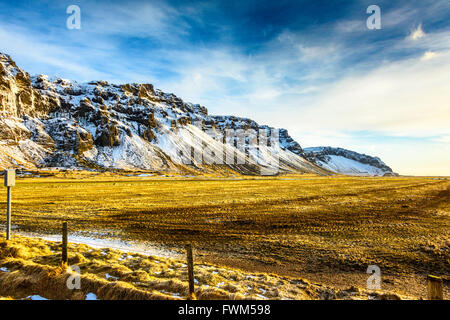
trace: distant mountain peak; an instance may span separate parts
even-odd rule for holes
[[[355,175],[386,176],[384,175],[396,175],[380,158],[371,156],[342,148],[326,147],[322,146],[320,147],[312,147],[304,149],[306,158],[311,162],[325,169],[342,174]]]

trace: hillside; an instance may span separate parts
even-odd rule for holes
[[[341,148],[323,147],[314,147],[310,148],[305,148],[304,151],[306,158],[311,162],[327,170],[338,173],[348,175],[384,176],[392,176],[396,175],[380,158],[358,153],[353,151]]]
[[[107,169],[146,170],[161,172],[177,172],[181,174],[200,174],[204,173],[266,175],[294,172],[327,175],[333,172],[348,174],[360,174],[347,162],[338,167],[330,165],[325,161],[307,157],[300,144],[290,137],[286,129],[278,129],[265,125],[261,125],[250,119],[231,116],[210,116],[206,107],[186,102],[173,94],[160,91],[149,84],[111,84],[105,81],[82,83],[43,75],[31,76],[16,65],[9,55],[0,54],[0,168],[12,167],[27,170],[47,167],[103,170]],[[367,170],[368,174],[379,174],[380,170]]]

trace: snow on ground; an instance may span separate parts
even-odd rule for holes
[[[36,300],[49,300],[39,295],[32,295],[30,296],[29,296],[25,299]]]
[[[98,300],[97,295],[93,293],[88,293],[86,296],[85,300]]]
[[[106,272],[105,277],[108,281],[110,279],[114,280],[118,280],[120,278],[113,276],[111,276],[108,272],[107,274]]]
[[[86,236],[77,234],[70,234],[68,239],[70,243],[85,244],[98,249],[106,248],[117,249],[129,253],[138,253],[146,255],[164,258],[178,257],[181,255],[176,252],[162,248],[153,244],[139,241],[125,241],[117,239],[112,239],[98,238],[107,234],[107,232],[103,233],[100,231],[90,236]],[[53,235],[25,232],[16,232],[19,234],[25,236],[39,238],[50,241],[61,241],[61,235]]]

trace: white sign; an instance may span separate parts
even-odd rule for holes
[[[5,187],[11,187],[15,186],[15,170],[13,169],[9,169],[11,170],[5,170],[4,179],[4,183]]]

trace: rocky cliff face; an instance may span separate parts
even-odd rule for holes
[[[32,76],[19,68],[9,56],[0,53],[0,169],[10,167],[29,169],[53,167],[101,169],[135,169],[197,173],[208,172],[237,172],[245,174],[274,174],[288,172],[327,174],[331,173],[380,175],[392,173],[391,169],[378,159],[337,148],[315,148],[304,151],[285,129],[276,129],[265,125],[261,125],[250,119],[231,116],[210,116],[204,106],[185,102],[176,96],[156,89],[150,84],[110,84],[104,81],[95,81],[83,84],[59,78],[52,78],[44,75]]]
[[[129,84],[117,85],[99,81],[81,84],[63,79],[41,75],[31,77],[17,66],[8,55],[0,54],[0,167],[34,168],[39,167],[59,167],[135,169],[162,171],[235,171],[247,174],[258,174],[263,168],[272,168],[275,172],[310,172],[324,174],[328,172],[306,160],[299,144],[292,139],[284,128],[278,131],[268,126],[261,126],[252,120],[230,116],[209,116],[206,107],[185,102],[173,94],[168,94],[156,89],[150,84]],[[240,131],[246,131],[244,146],[238,144],[238,139],[227,133]],[[262,132],[269,142],[261,144]],[[276,131],[277,144],[270,142]],[[229,154],[234,161],[226,161]]]
[[[381,159],[341,148],[323,147],[315,147],[311,148],[305,148],[305,156],[310,161],[325,169],[338,173],[350,175],[388,176],[396,175]]]

